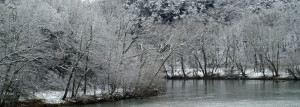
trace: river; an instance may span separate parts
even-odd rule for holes
[[[207,80],[169,80],[167,84],[168,92],[164,95],[141,99],[133,99],[123,100],[115,102],[109,103],[94,104],[81,106],[79,107],[300,107],[300,82],[292,81],[281,81],[277,82],[270,80]]]

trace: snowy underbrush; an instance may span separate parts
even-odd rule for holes
[[[164,93],[166,90],[162,88],[153,88],[149,89],[139,90],[133,88],[129,90],[125,90],[121,88],[118,88],[112,93],[108,90],[99,89],[95,90],[88,90],[86,94],[82,93],[84,92],[79,93],[76,97],[71,98],[71,93],[69,93],[66,100],[62,100],[63,94],[64,96],[64,91],[54,91],[50,90],[46,91],[42,91],[34,93],[33,94],[32,96],[28,97],[25,99],[21,97],[19,100],[20,104],[17,105],[20,106],[52,106],[65,105],[86,104],[96,103],[105,102],[112,102],[117,101],[122,99],[137,98],[143,98],[147,97],[154,96]]]
[[[206,70],[208,71],[208,77],[205,78],[203,72],[201,71],[197,71],[197,69],[185,69],[185,72],[186,76],[185,78],[181,69],[174,69],[173,74],[171,70],[167,70],[167,76],[165,76],[169,79],[273,79],[274,75],[271,70],[267,69],[266,68],[264,73],[262,72],[255,71],[254,69],[249,69],[245,70],[246,77],[243,77],[241,72],[237,70],[229,70],[224,68],[221,68],[217,69],[212,72],[212,70],[210,69]],[[280,70],[278,79],[293,79],[293,77],[288,71],[284,70]]]

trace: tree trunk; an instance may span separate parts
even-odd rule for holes
[[[172,77],[174,77],[174,57],[172,55],[171,60],[171,69]]]
[[[94,87],[94,96],[96,96],[96,93],[97,87],[95,82]]]
[[[241,63],[236,63],[236,64],[238,68],[241,72],[243,77],[246,78],[245,70]]]
[[[258,64],[256,51],[255,50],[254,57],[254,72],[256,72],[258,67],[257,66]]]
[[[9,89],[8,85],[9,77],[9,73],[11,70],[12,64],[10,64],[6,71],[5,79],[4,80],[1,91],[0,96],[0,105],[4,104],[2,105],[4,105],[5,97],[4,93],[6,88],[8,87]]]
[[[173,78],[174,76],[174,67],[172,63],[171,68],[171,72]]]
[[[187,77],[185,73],[184,63],[183,56],[181,56],[181,67],[184,78],[186,78]]]
[[[75,95],[76,97],[78,95],[78,91],[81,84],[82,78],[83,77],[81,77],[76,88]]]
[[[72,95],[71,96],[72,98],[76,96],[75,94],[75,90],[76,86],[75,87],[76,83],[76,79],[75,75],[77,74],[74,74],[73,82],[72,89]]]
[[[87,69],[83,75],[79,77],[81,78],[79,79],[78,84],[76,88],[75,95],[75,97],[78,93],[79,88],[83,79],[86,78],[86,74],[90,71],[92,70],[88,69]]]
[[[225,69],[229,68],[228,67],[228,60],[229,50],[229,46],[227,46],[226,54],[225,63]]]
[[[294,80],[298,80],[297,76],[295,75],[291,69],[286,68],[287,72],[288,70],[289,72],[294,78]]]
[[[84,78],[84,93],[86,96],[87,90],[87,77],[85,73]]]
[[[277,67],[275,73],[277,78],[278,76],[279,78],[279,42],[278,45],[277,53],[276,57],[277,55],[276,64]]]
[[[166,69],[165,72],[166,78],[170,78],[170,75],[169,77],[168,73]]]
[[[176,48],[172,49],[172,50],[168,55],[163,61],[158,70],[152,78],[150,82],[149,83],[148,88],[150,88],[154,79],[158,74],[161,70],[165,63],[173,53],[175,49]]]
[[[263,58],[264,57],[260,54],[259,56],[260,60],[260,70],[263,74],[264,79],[265,77],[265,68]]]
[[[278,77],[279,76],[278,73],[278,69],[276,68],[279,68],[275,66],[277,65],[273,64],[275,63],[270,60],[268,58],[267,60],[270,64],[269,68],[271,69],[273,76],[274,77]],[[275,74],[274,75],[274,73],[275,73]]]
[[[65,90],[65,92],[63,96],[62,100],[65,100],[67,96],[70,85],[73,75],[74,71],[75,73],[75,68],[76,67],[72,68],[72,71],[68,80],[67,86]]]
[[[207,60],[205,50],[203,46],[202,45],[202,49],[201,50],[203,55],[204,65],[204,77],[205,77],[209,76],[207,74]]]
[[[197,62],[198,62],[198,66],[199,66],[204,76],[206,75],[201,64],[201,63],[196,55],[194,53],[194,56]]]

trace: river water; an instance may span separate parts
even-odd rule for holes
[[[86,105],[79,107],[300,107],[300,82],[292,81],[281,81],[277,82],[270,80],[207,80],[169,80],[167,84],[168,92],[164,95],[163,95],[142,99],[134,99],[122,100],[117,102],[96,104]]]

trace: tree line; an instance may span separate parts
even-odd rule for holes
[[[274,77],[278,77],[280,71],[287,70],[297,78],[299,71],[299,17],[298,12],[299,2],[294,0],[290,1],[279,0],[261,1],[257,0],[251,1],[220,0],[216,1],[192,0],[104,0],[74,0],[1,0],[0,5],[0,100],[1,105],[9,105],[21,98],[30,96],[32,93],[47,90],[57,90],[65,92],[62,99],[67,100],[71,98],[75,98],[92,90],[96,94],[96,89],[107,90],[111,97],[120,88],[126,96],[133,97],[145,96],[165,91],[163,76],[173,77],[176,68],[180,68],[183,76],[187,77],[186,68],[195,68],[195,78],[200,71],[205,78],[216,77],[215,72],[219,69],[225,69],[228,77],[233,76],[232,71],[239,71],[243,78],[247,77],[245,71],[250,68],[265,75],[265,70],[268,69],[272,71]]]

